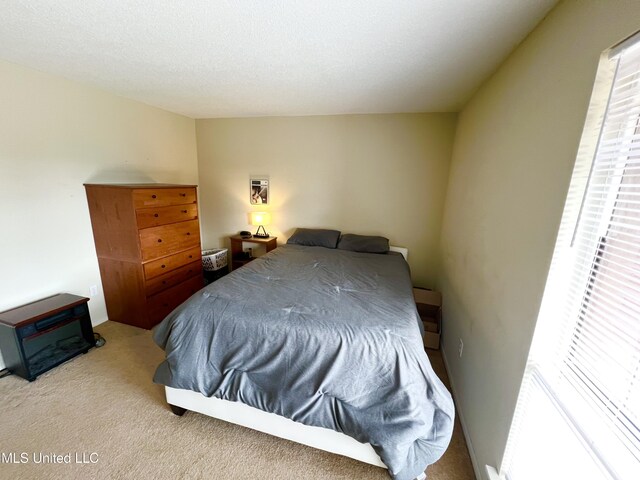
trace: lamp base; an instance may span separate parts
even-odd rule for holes
[[[257,230],[255,234],[252,236],[259,238],[268,238],[269,236],[269,235],[264,228],[264,226],[260,225]],[[262,234],[260,231],[262,228]]]

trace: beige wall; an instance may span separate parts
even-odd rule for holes
[[[0,195],[0,311],[60,292],[89,296],[89,285],[98,285],[99,294],[89,302],[93,323],[107,320],[83,182],[198,182],[194,120],[135,102],[66,80],[4,62],[0,63]]]
[[[461,413],[475,453],[476,464],[484,471],[484,464],[499,466],[503,453],[560,219],[601,52],[640,27],[640,1],[582,1],[561,2],[474,96],[460,115],[456,136],[441,239],[443,261],[439,283],[444,295],[444,350]],[[459,337],[465,341],[462,359],[457,354]]]
[[[197,120],[197,130],[202,224],[205,247],[225,245],[227,235],[246,229],[256,230],[247,225],[250,210],[269,210],[272,214],[272,225],[267,229],[283,243],[296,227],[334,228],[347,233],[386,235],[394,245],[409,247],[410,262],[415,284],[426,286],[434,285],[441,217],[456,119],[456,114],[394,114]],[[267,207],[252,207],[249,203],[249,177],[262,174],[270,177],[271,200]]]

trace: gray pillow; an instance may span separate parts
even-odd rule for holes
[[[344,234],[340,239],[337,248],[340,249],[368,253],[377,253],[381,254],[389,252],[389,241],[387,238],[379,236],[370,236],[351,234]]]
[[[294,244],[306,246],[319,246],[329,248],[336,248],[340,235],[341,231],[322,229],[314,229],[298,228],[290,238],[288,239],[287,244]]]

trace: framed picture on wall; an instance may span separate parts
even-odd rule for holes
[[[263,205],[268,204],[269,200],[269,180],[266,178],[250,178],[250,203],[253,205]]]

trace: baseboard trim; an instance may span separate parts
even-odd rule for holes
[[[486,465],[486,470],[489,480],[505,480],[505,478],[499,474],[498,473],[495,468],[491,467],[493,466]]]
[[[96,320],[92,319],[92,326],[95,327],[104,323],[108,321],[109,320],[108,317],[103,317],[102,319],[98,320]]]
[[[459,407],[459,403],[455,400],[459,398],[452,375],[451,376],[449,365],[443,348],[441,343],[441,349],[440,349],[442,356],[444,365],[450,382],[457,414],[461,424],[465,440],[470,456],[475,475],[477,480],[485,479],[484,478],[479,467],[475,453],[462,411]]]

